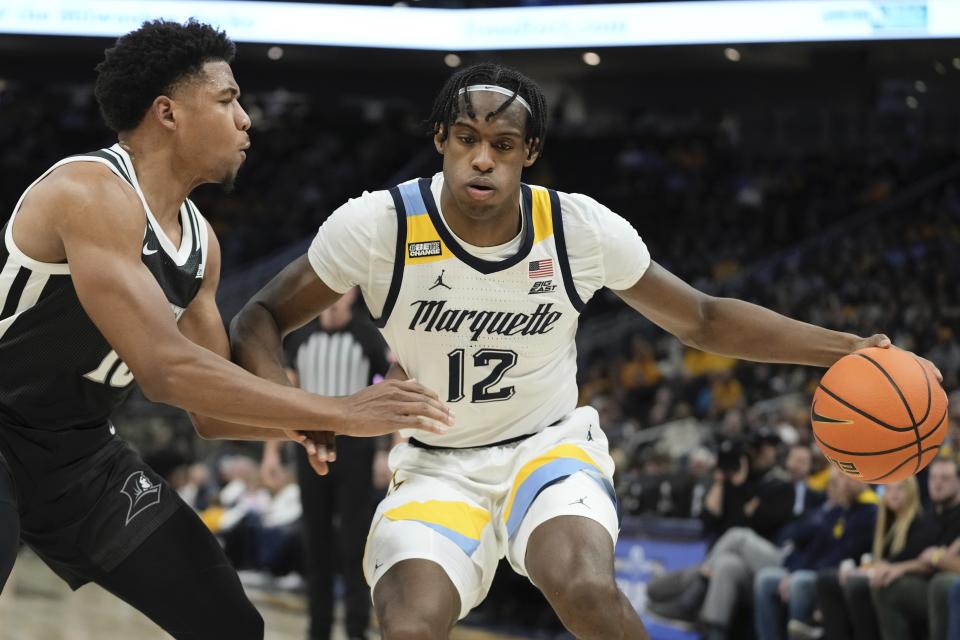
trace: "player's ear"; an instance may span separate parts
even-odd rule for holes
[[[443,156],[444,150],[445,137],[444,132],[444,127],[442,124],[437,126],[435,134],[433,139],[434,141],[436,150]]]
[[[526,156],[523,166],[526,168],[532,166],[540,156],[540,141],[538,137],[529,141],[525,141],[524,146],[526,152]]]
[[[174,105],[174,101],[168,96],[161,95],[157,97],[151,105],[150,109],[150,113],[158,122],[163,127],[172,131],[177,128],[177,124]]]

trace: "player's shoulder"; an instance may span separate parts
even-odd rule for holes
[[[350,246],[361,252],[369,250],[373,246],[393,242],[391,238],[395,238],[397,226],[395,208],[388,191],[365,191],[361,194],[348,200],[335,210],[322,222],[314,242],[315,246],[332,243],[341,251],[343,246]]]
[[[31,193],[40,193],[47,197],[70,199],[74,201],[83,201],[90,198],[107,199],[107,205],[117,200],[122,201],[136,198],[135,193],[126,182],[105,165],[97,162],[87,162],[77,161],[63,164],[52,169],[47,176],[32,188]]]
[[[359,216],[376,219],[395,216],[395,203],[389,190],[364,191],[359,195],[349,199],[335,212],[340,215]]]
[[[135,192],[125,181],[103,164],[92,162],[69,162],[54,168],[39,182],[32,187],[24,200],[23,207],[27,209],[39,209],[55,218],[67,221],[73,218],[83,218],[84,224],[96,224],[98,220],[123,226],[131,218],[128,214],[130,206],[140,206]]]
[[[592,234],[601,233],[611,224],[612,220],[620,217],[607,207],[589,195],[572,192],[555,191],[556,199],[560,206],[562,222],[567,236],[580,232]],[[531,186],[537,190],[543,187]]]

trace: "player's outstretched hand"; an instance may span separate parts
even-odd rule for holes
[[[453,413],[438,397],[433,391],[412,380],[387,380],[365,388],[357,393],[343,398],[342,434],[354,436],[378,436],[406,428],[419,429],[438,434],[446,434],[454,423]]]
[[[855,350],[871,347],[888,348],[892,347],[896,349],[889,337],[883,334],[876,334],[858,341]],[[920,361],[930,368],[930,369],[941,383],[943,382],[943,377],[938,367],[931,361],[916,354],[914,354]]]
[[[336,452],[335,433],[331,431],[306,431],[284,430],[287,437],[304,447],[310,465],[317,474],[323,476],[329,472],[329,464],[336,460]]]

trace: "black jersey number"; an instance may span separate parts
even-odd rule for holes
[[[510,350],[488,349],[480,349],[472,355],[474,367],[494,366],[486,377],[472,386],[471,402],[491,402],[507,400],[515,394],[515,386],[507,386],[494,390],[490,389],[502,379],[505,373],[517,363],[517,353]],[[448,352],[449,382],[447,402],[458,402],[464,398],[464,384],[465,350],[461,348]]]

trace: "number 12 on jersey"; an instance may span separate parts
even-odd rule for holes
[[[472,357],[474,367],[494,366],[486,377],[472,386],[471,402],[491,402],[507,400],[513,396],[515,392],[514,386],[507,386],[494,390],[490,389],[500,381],[505,373],[517,363],[517,353],[510,350],[490,349],[484,348],[475,352]],[[461,348],[448,352],[449,380],[448,395],[447,402],[457,402],[464,399],[465,350]]]

